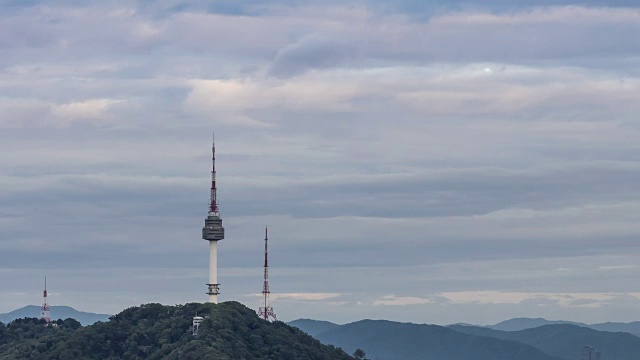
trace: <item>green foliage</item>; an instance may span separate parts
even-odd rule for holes
[[[354,351],[353,356],[356,360],[365,360],[366,352],[359,348]]]
[[[353,359],[344,352],[331,346],[325,346],[310,336],[281,322],[269,323],[261,319],[250,309],[236,302],[228,302],[217,305],[192,303],[181,306],[165,306],[158,304],[148,304],[127,309],[111,317],[109,321],[83,327],[73,319],[57,320],[57,327],[47,326],[40,319],[28,318],[15,320],[6,327],[0,325],[0,358],[5,359],[149,359],[216,359],[223,360],[262,359],[285,360],[289,359],[330,360]],[[192,336],[188,330],[196,314],[205,317],[196,336]]]
[[[62,341],[73,333],[74,329],[68,326],[69,321],[66,326],[62,320],[48,324],[43,320],[35,318],[24,318],[22,319],[17,319],[4,326],[0,327],[0,358],[5,359],[47,359],[46,354],[52,350],[54,346]]]
[[[80,328],[82,326],[80,322],[76,320],[71,318],[68,318],[57,324],[60,326],[71,329],[72,330],[76,330]]]

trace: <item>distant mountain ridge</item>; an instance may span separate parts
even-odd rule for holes
[[[634,321],[636,322],[624,323],[617,323],[611,322],[603,323],[588,325],[588,327],[592,329],[601,331],[618,332],[626,332],[640,337],[640,321]]]
[[[640,337],[625,332],[608,332],[595,330],[571,324],[551,324],[534,328],[517,331],[507,331],[495,330],[485,327],[451,325],[450,329],[478,336],[484,336],[515,341],[533,346],[551,355],[568,359],[579,359],[579,349],[583,346],[588,345],[597,348],[602,354],[602,359],[631,360],[637,360],[640,353]]]
[[[566,321],[550,321],[543,319],[516,318],[490,326],[479,326],[460,324],[443,327],[435,325],[403,323],[387,321],[364,320],[342,325],[329,322],[307,319],[299,319],[288,323],[317,338],[323,343],[343,348],[350,354],[358,348],[365,350],[368,358],[376,360],[435,359],[458,360],[527,360],[575,360],[580,358],[580,351],[583,346],[593,346],[600,350],[604,360],[638,360],[640,352],[640,338],[630,333],[640,327],[640,322],[624,323],[607,323],[590,325]],[[518,330],[497,330],[492,327],[507,329],[524,329]]]
[[[568,321],[559,320],[555,321],[551,320],[547,320],[542,318],[514,318],[509,320],[503,321],[494,325],[486,326],[486,327],[494,330],[509,331],[518,331],[537,327],[547,325],[569,324],[586,327],[590,325]],[[456,324],[454,325],[472,326],[476,326],[471,324]]]
[[[494,338],[477,336],[456,331],[442,326],[393,322],[381,320],[364,320],[342,325],[319,322],[307,319],[303,319],[288,323],[294,326],[301,326],[300,329],[310,334],[318,329],[318,325],[329,326],[328,330],[313,335],[323,343],[345,349],[348,353],[352,353],[359,348],[365,350],[369,359],[390,360],[439,359],[460,360],[568,360],[547,354],[532,346],[514,341]]]
[[[293,326],[300,329],[310,335],[315,337],[316,335],[334,328],[340,326],[340,325],[327,321],[316,320],[310,319],[298,319],[287,323],[288,325]]]
[[[617,332],[626,332],[640,337],[640,321],[625,323],[612,322],[592,324],[588,324],[561,320],[548,320],[541,318],[515,318],[492,325],[483,327],[495,330],[508,331],[517,331],[534,328],[546,325],[558,325],[563,324],[574,325],[600,331]],[[457,325],[476,326],[469,324],[454,324]]]
[[[50,313],[53,320],[72,318],[78,321],[84,326],[90,325],[100,321],[107,322],[111,315],[107,314],[100,314],[80,311],[68,306],[50,306]],[[28,305],[26,306],[7,313],[0,314],[0,322],[7,324],[8,323],[16,319],[37,317],[39,319],[41,307],[33,305]]]

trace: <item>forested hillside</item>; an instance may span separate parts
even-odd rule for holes
[[[256,359],[293,360],[304,359],[330,360],[353,359],[344,352],[331,346],[326,346],[310,336],[281,322],[269,323],[258,318],[254,311],[236,302],[228,302],[220,304],[188,304],[181,306],[165,306],[158,304],[150,304],[130,308],[110,318],[109,322],[101,322],[83,328],[76,320],[58,321],[58,327],[45,326],[44,322],[34,318],[16,320],[0,327],[0,359],[208,359],[227,360]],[[196,314],[206,317],[196,337],[187,332]]]

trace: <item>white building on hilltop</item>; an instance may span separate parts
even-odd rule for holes
[[[581,359],[582,360],[601,360],[601,353],[595,348],[589,346],[585,346],[582,348]]]

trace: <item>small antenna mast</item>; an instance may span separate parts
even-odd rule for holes
[[[45,287],[43,293],[43,304],[41,308],[41,313],[40,318],[41,320],[45,320],[47,323],[51,322],[50,311],[50,310],[49,306],[47,302],[47,298],[48,294],[47,291],[46,276],[45,279]]]
[[[264,269],[264,275],[263,292],[262,290],[263,298],[263,306],[259,307],[258,315],[262,318],[267,321],[277,321],[276,315],[273,309],[270,305],[269,299],[270,289],[269,291],[268,272],[268,229],[269,228],[265,227],[265,246]]]

